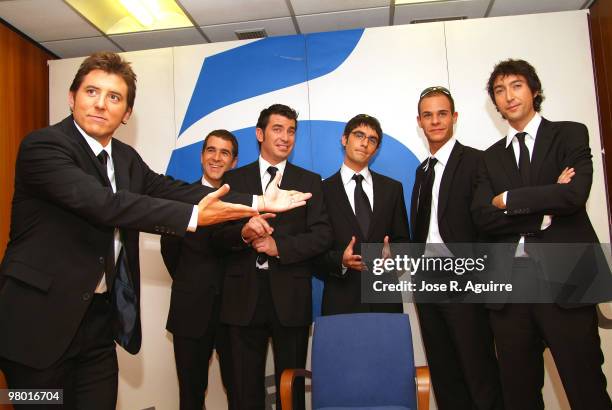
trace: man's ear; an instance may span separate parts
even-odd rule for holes
[[[264,133],[262,129],[260,128],[256,128],[256,137],[257,139],[261,144],[264,140]]]
[[[69,105],[71,112],[74,110],[75,98],[74,92],[70,91],[69,91],[68,95],[68,99]]]
[[[233,161],[232,162],[230,169],[234,169],[236,166],[238,161],[238,157],[235,157]]]
[[[127,109],[122,119],[122,123],[125,124],[126,124],[131,115],[132,111],[132,108],[127,108]]]
[[[341,143],[343,147],[346,147],[347,143],[347,139],[348,139],[346,135],[342,135],[341,139]]]

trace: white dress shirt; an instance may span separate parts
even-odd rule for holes
[[[542,118],[537,112],[521,132],[526,132],[525,140],[525,144],[529,152],[530,162],[532,158],[538,129],[540,125]],[[506,149],[511,143],[515,156],[517,167],[519,166],[520,150],[520,146],[516,135],[519,131],[510,126],[506,138]],[[515,257],[523,257],[528,256],[524,249],[525,237],[522,235],[520,239],[515,253]],[[540,230],[545,230],[551,225],[552,219],[550,215],[545,215],[543,218]],[[503,197],[503,201],[507,206],[507,199],[508,191],[505,191]]]
[[[116,184],[114,166],[112,158],[112,141],[104,147],[95,139],[86,134],[84,130],[82,130],[76,122],[74,124],[92,150],[96,158],[103,150],[107,152],[108,156],[107,164],[106,165],[108,178],[111,184],[112,189],[114,193],[117,191]],[[115,264],[122,246],[120,238],[120,232],[118,228],[114,228],[114,252]],[[106,272],[102,277],[95,290],[95,293],[104,293],[108,291],[105,278]]]
[[[266,188],[271,179],[271,174],[267,171],[270,166],[273,166],[277,168],[277,174],[280,173],[281,177],[279,181],[279,186],[282,181],[282,176],[284,172],[287,163],[287,159],[275,165],[270,164],[269,162],[263,159],[260,154],[258,161],[259,161],[260,179],[262,188],[262,192],[265,193]],[[269,269],[269,265],[267,259],[264,263],[260,264],[256,261],[256,266],[258,269],[265,270]]]
[[[452,256],[452,254],[445,245],[439,230],[438,219],[438,209],[440,185],[445,168],[449,160],[452,151],[456,143],[455,137],[451,137],[432,157],[437,159],[434,169],[435,175],[432,190],[432,196],[428,234],[426,239],[425,256]]]
[[[374,205],[373,184],[372,176],[367,166],[358,172],[356,172],[343,163],[340,172],[343,186],[353,212],[355,214],[354,191],[355,193],[356,182],[353,178],[354,174],[359,174],[363,176],[362,187],[368,199],[373,210]],[[342,275],[346,274],[348,268],[342,265]]]
[[[343,163],[340,172],[344,188],[354,214],[355,212],[354,193],[356,185],[356,181],[352,179],[355,174],[361,174],[364,178],[362,184],[363,189],[370,203],[372,210],[374,209],[373,183],[371,174],[368,166],[357,172],[351,169]]]

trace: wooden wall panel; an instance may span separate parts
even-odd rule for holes
[[[598,0],[590,7],[590,25],[593,57],[595,70],[596,84],[602,141],[603,147],[605,152],[604,161],[606,172],[606,179],[608,199],[608,205],[610,206],[612,199],[612,1],[606,0]],[[612,226],[612,219],[610,223]]]
[[[20,141],[26,134],[35,129],[48,125],[48,70],[47,61],[55,57],[0,22],[0,260],[4,254],[9,233],[11,201],[13,196],[15,160]]]

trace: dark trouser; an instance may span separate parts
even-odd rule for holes
[[[218,352],[222,380],[227,393],[228,408],[233,410],[233,399],[230,388],[232,366],[229,351],[229,346],[227,326],[220,324],[218,320],[219,316],[220,301],[218,295],[214,300],[213,310],[208,328],[200,338],[191,338],[174,335],[174,350],[179,384],[180,410],[202,410],[204,403],[205,394],[208,384],[209,362],[214,348]]]
[[[5,374],[9,388],[14,389],[63,389],[63,406],[36,404],[16,406],[19,408],[36,410],[61,408],[66,409],[108,410],[115,409],[117,400],[118,368],[113,331],[111,306],[106,295],[96,294],[67,350],[58,361],[48,368],[39,370],[12,361],[2,360],[0,364]]]
[[[491,330],[488,321],[487,312],[481,304],[421,303],[417,307],[421,331],[437,404],[439,410],[471,410],[476,409],[480,410],[503,409],[503,404],[497,364]]]
[[[281,325],[275,310],[271,294],[268,275],[266,271],[258,271],[258,299],[255,313],[251,324],[247,326],[229,326],[229,337],[231,348],[233,371],[233,383],[232,390],[237,408],[241,410],[265,408],[265,374],[266,356],[269,337],[272,337],[275,373],[276,397],[276,409],[281,410],[280,397],[280,378],[283,371],[288,368],[304,368],[306,364],[309,330],[309,326],[290,327]],[[294,408],[298,410],[305,408],[304,399],[304,385],[303,380],[296,380],[294,387]]]
[[[556,304],[507,304],[499,310],[490,310],[491,324],[496,342],[505,406],[507,410],[536,410],[545,409],[541,391],[544,381],[544,366],[543,353],[545,346],[549,347],[555,362],[572,410],[608,410],[612,408],[612,404],[606,390],[606,380],[601,368],[604,358],[600,345],[597,316],[595,305],[568,309],[561,308]],[[522,264],[516,263],[513,269],[513,276],[522,275]]]

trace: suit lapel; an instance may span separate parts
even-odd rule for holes
[[[438,223],[442,220],[447,206],[453,179],[462,156],[464,149],[463,145],[456,141],[447,163],[444,168],[439,190],[438,201]]]
[[[424,173],[423,168],[427,159],[420,164],[419,164],[416,170],[415,175],[415,179],[414,183],[411,197],[410,220],[410,228],[413,237],[414,235],[414,229],[416,222],[416,216],[418,209],[419,190],[423,180]]]
[[[244,188],[246,193],[250,190],[256,195],[263,195],[262,187],[260,170],[259,165],[259,161],[257,160],[245,167],[248,167],[245,173],[246,185]]]
[[[379,174],[377,174],[370,169],[371,177],[372,175],[373,193],[373,213],[372,220],[370,224],[369,231],[366,235],[365,240],[369,240],[370,236],[372,235],[373,229],[377,224],[379,220],[383,217],[385,199],[384,196],[385,194],[382,179]]]
[[[301,177],[297,169],[297,168],[287,161],[285,167],[280,184],[280,188],[286,190],[292,190],[297,189]],[[277,223],[281,220],[285,219],[285,218],[289,212],[289,215],[291,211],[277,214],[277,216],[271,220]]]
[[[551,146],[554,136],[554,126],[547,120],[543,118],[538,129],[531,161],[531,184],[537,184],[540,171]]]
[[[115,141],[113,137],[112,144],[113,144],[112,155],[113,164],[115,172],[115,179],[117,190],[123,189],[128,190],[130,185],[129,166],[129,162],[120,146]]]
[[[297,168],[287,161],[284,172],[282,176],[280,187],[281,189],[290,190],[295,189],[299,182],[300,176]]]
[[[523,183],[518,169],[517,162],[512,145],[511,143],[508,147],[501,147],[502,150],[500,159],[503,167],[511,182],[511,188],[521,187]]]
[[[339,207],[339,213],[343,215],[351,228],[351,231],[356,233],[356,237],[362,242],[364,241],[363,235],[355,214],[350,204],[341,176],[340,172],[338,172],[331,177],[330,177],[334,189],[332,191],[334,195],[331,202]]]

